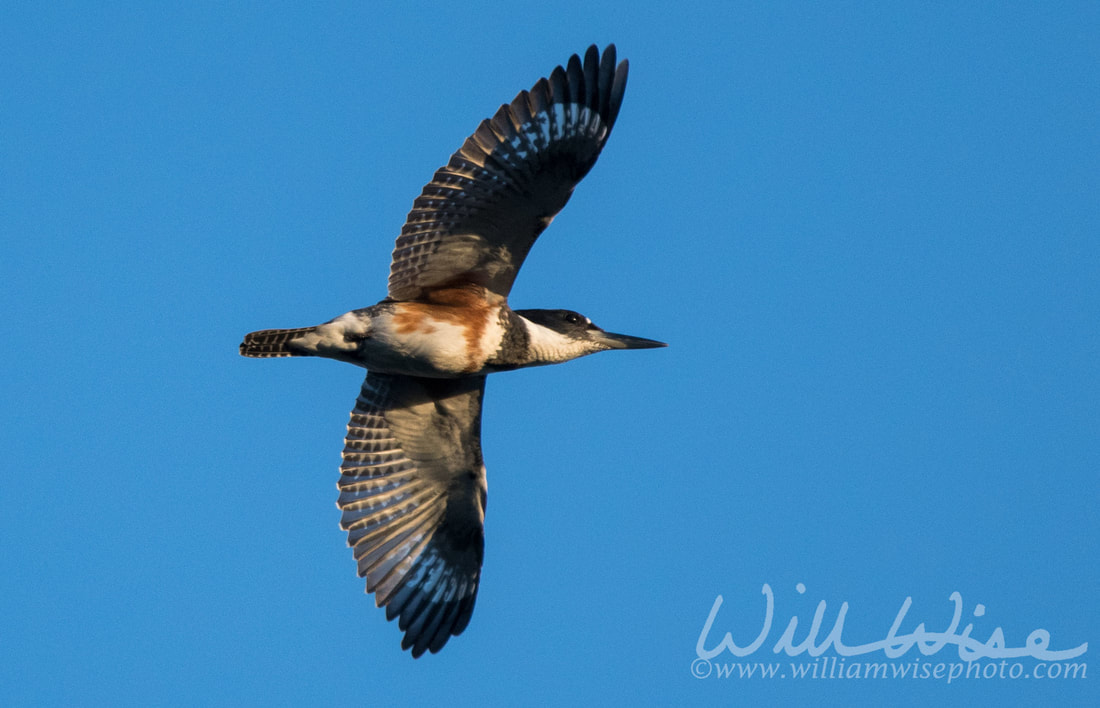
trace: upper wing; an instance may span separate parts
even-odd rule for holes
[[[575,186],[594,165],[610,133],[620,109],[629,67],[625,60],[616,66],[614,45],[608,45],[601,58],[595,45],[588,48],[583,61],[574,54],[564,68],[557,66],[548,79],[540,79],[530,91],[521,91],[510,105],[503,105],[491,119],[485,121],[429,182],[414,203],[394,250],[389,279],[389,297],[398,300],[414,299],[432,287],[459,282],[473,282],[506,299],[516,275],[534,241],[567,202]]]
[[[399,616],[399,628],[406,633],[401,645],[417,658],[426,650],[437,653],[452,635],[462,633],[470,619],[476,598],[483,555],[483,525],[486,496],[486,480],[479,439],[484,376],[455,379],[431,379],[368,373],[350,419],[343,456],[338,506],[343,511],[341,523],[358,563],[358,574],[366,578],[366,591],[375,593],[377,606],[385,606],[388,620]]]

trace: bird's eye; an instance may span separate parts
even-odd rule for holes
[[[582,317],[578,313],[572,312],[567,312],[565,315],[565,319],[568,323],[573,324],[577,324],[582,321]]]

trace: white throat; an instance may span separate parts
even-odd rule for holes
[[[533,365],[559,363],[599,351],[603,349],[600,345],[590,340],[579,340],[562,334],[554,330],[522,318],[529,337],[528,348],[528,355],[529,363]]]

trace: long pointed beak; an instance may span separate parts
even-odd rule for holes
[[[609,348],[614,349],[636,349],[657,348],[669,346],[666,343],[654,340],[614,333],[606,332],[600,332],[592,337]]]

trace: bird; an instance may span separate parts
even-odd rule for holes
[[[601,53],[594,44],[581,57],[575,54],[484,121],[422,190],[396,240],[384,300],[312,327],[261,330],[245,335],[239,354],[255,358],[316,356],[351,363],[368,371],[348,422],[338,485],[341,522],[367,590],[404,634],[400,646],[414,657],[436,652],[468,626],[478,593],[484,553],[484,519],[487,497],[486,473],[481,446],[482,405],[487,374],[566,361],[600,351],[665,347],[663,342],[605,331],[579,312],[561,309],[511,309],[507,300],[514,281],[532,245],[569,199],[575,187],[595,164],[617,120],[626,86],[628,61],[617,62],[613,43]]]

